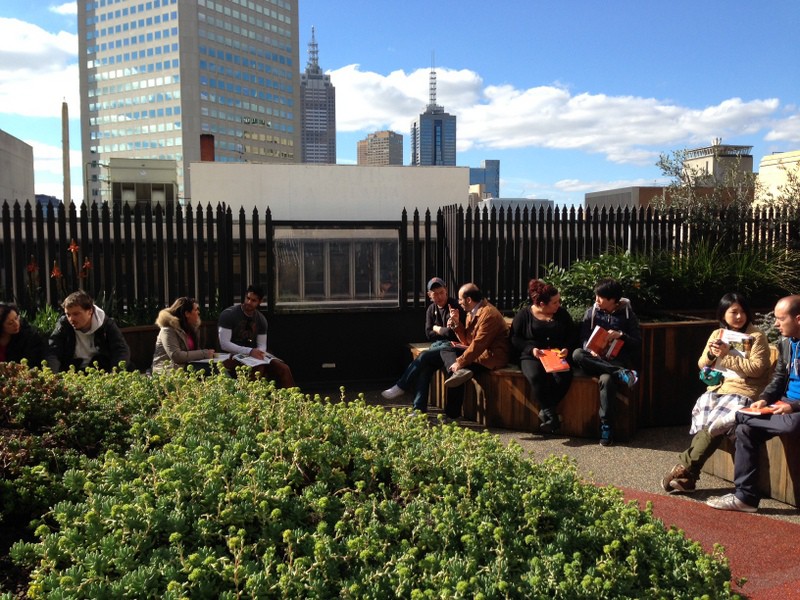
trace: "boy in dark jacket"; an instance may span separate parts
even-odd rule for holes
[[[53,372],[67,371],[72,365],[82,370],[96,361],[101,369],[110,370],[121,362],[130,363],[130,350],[118,326],[101,308],[96,306],[91,298],[86,292],[78,291],[67,296],[62,304],[65,314],[60,317],[49,339],[49,354],[47,362]]]
[[[612,419],[615,406],[617,387],[620,382],[632,388],[638,380],[637,372],[633,369],[641,347],[641,337],[638,319],[633,311],[628,299],[622,297],[622,287],[615,279],[601,279],[594,288],[595,302],[586,312],[580,326],[580,337],[583,347],[577,348],[573,354],[574,363],[586,374],[599,377],[600,399],[600,444],[607,447],[613,443]],[[587,342],[597,326],[606,330],[609,343],[615,340],[622,343],[619,353],[612,357],[602,356],[586,347]]]

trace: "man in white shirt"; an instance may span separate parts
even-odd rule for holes
[[[262,289],[251,284],[247,289],[243,302],[225,309],[220,315],[218,321],[218,334],[221,350],[235,354],[243,354],[266,363],[254,367],[266,377],[275,381],[278,388],[286,388],[295,387],[295,383],[289,366],[280,359],[267,352],[267,320],[259,310],[264,295]]]

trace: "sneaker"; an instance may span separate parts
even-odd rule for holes
[[[392,386],[392,387],[381,392],[381,395],[384,399],[391,400],[398,398],[404,395],[405,391],[396,385]]]
[[[613,443],[613,434],[611,426],[606,423],[602,423],[600,430],[600,439],[599,443],[603,446],[611,446]]]
[[[736,424],[736,411],[731,411],[719,417],[709,426],[708,431],[710,436],[714,437],[728,433]]]
[[[553,414],[551,417],[541,422],[539,430],[541,433],[548,434],[552,434],[557,433],[560,429],[561,424],[559,416],[557,414]]]
[[[737,498],[734,494],[730,493],[723,496],[713,497],[709,498],[705,503],[715,509],[753,513],[757,512],[758,507],[749,505]]]
[[[410,418],[416,418],[422,416],[426,416],[426,413],[417,409],[412,409],[407,413],[407,417]]]
[[[674,491],[671,485],[671,481],[678,479],[689,479],[691,476],[687,468],[683,464],[678,464],[671,469],[661,480],[661,485],[664,490],[668,492]]]
[[[631,389],[635,386],[638,381],[638,375],[637,371],[633,370],[624,369],[620,369],[617,373],[617,375],[621,381],[627,385]]]
[[[448,388],[457,387],[463,384],[472,379],[474,375],[472,370],[463,368],[456,371],[444,382],[444,386]]]

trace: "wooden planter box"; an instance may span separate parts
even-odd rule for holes
[[[717,320],[694,320],[647,323],[641,323],[642,343],[641,369],[638,396],[639,404],[638,411],[639,427],[656,427],[676,425],[689,425],[693,405],[706,388],[698,378],[697,360],[710,334],[718,325]]]

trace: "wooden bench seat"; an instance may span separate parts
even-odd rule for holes
[[[798,503],[800,499],[800,441],[799,437],[777,436],[767,441],[760,454],[758,471],[759,477],[758,488],[763,495],[796,507],[800,507]],[[702,472],[733,482],[734,478],[734,443],[727,437],[720,447],[704,465]]]
[[[512,365],[493,371],[483,371],[465,385],[464,400],[462,411],[464,417],[485,426],[532,432],[538,431],[540,422],[538,417],[539,407],[532,399],[532,394],[528,383],[519,367]],[[599,438],[599,391],[597,379],[577,372],[568,392],[557,408],[562,424],[560,434],[574,437]],[[617,395],[616,415],[614,422],[614,436],[617,441],[628,441],[637,431],[637,398],[635,390],[625,389]],[[432,381],[429,400],[431,405],[444,409],[446,402],[446,389],[444,385],[444,373],[440,371]],[[411,350],[414,358],[430,344],[411,344]]]

